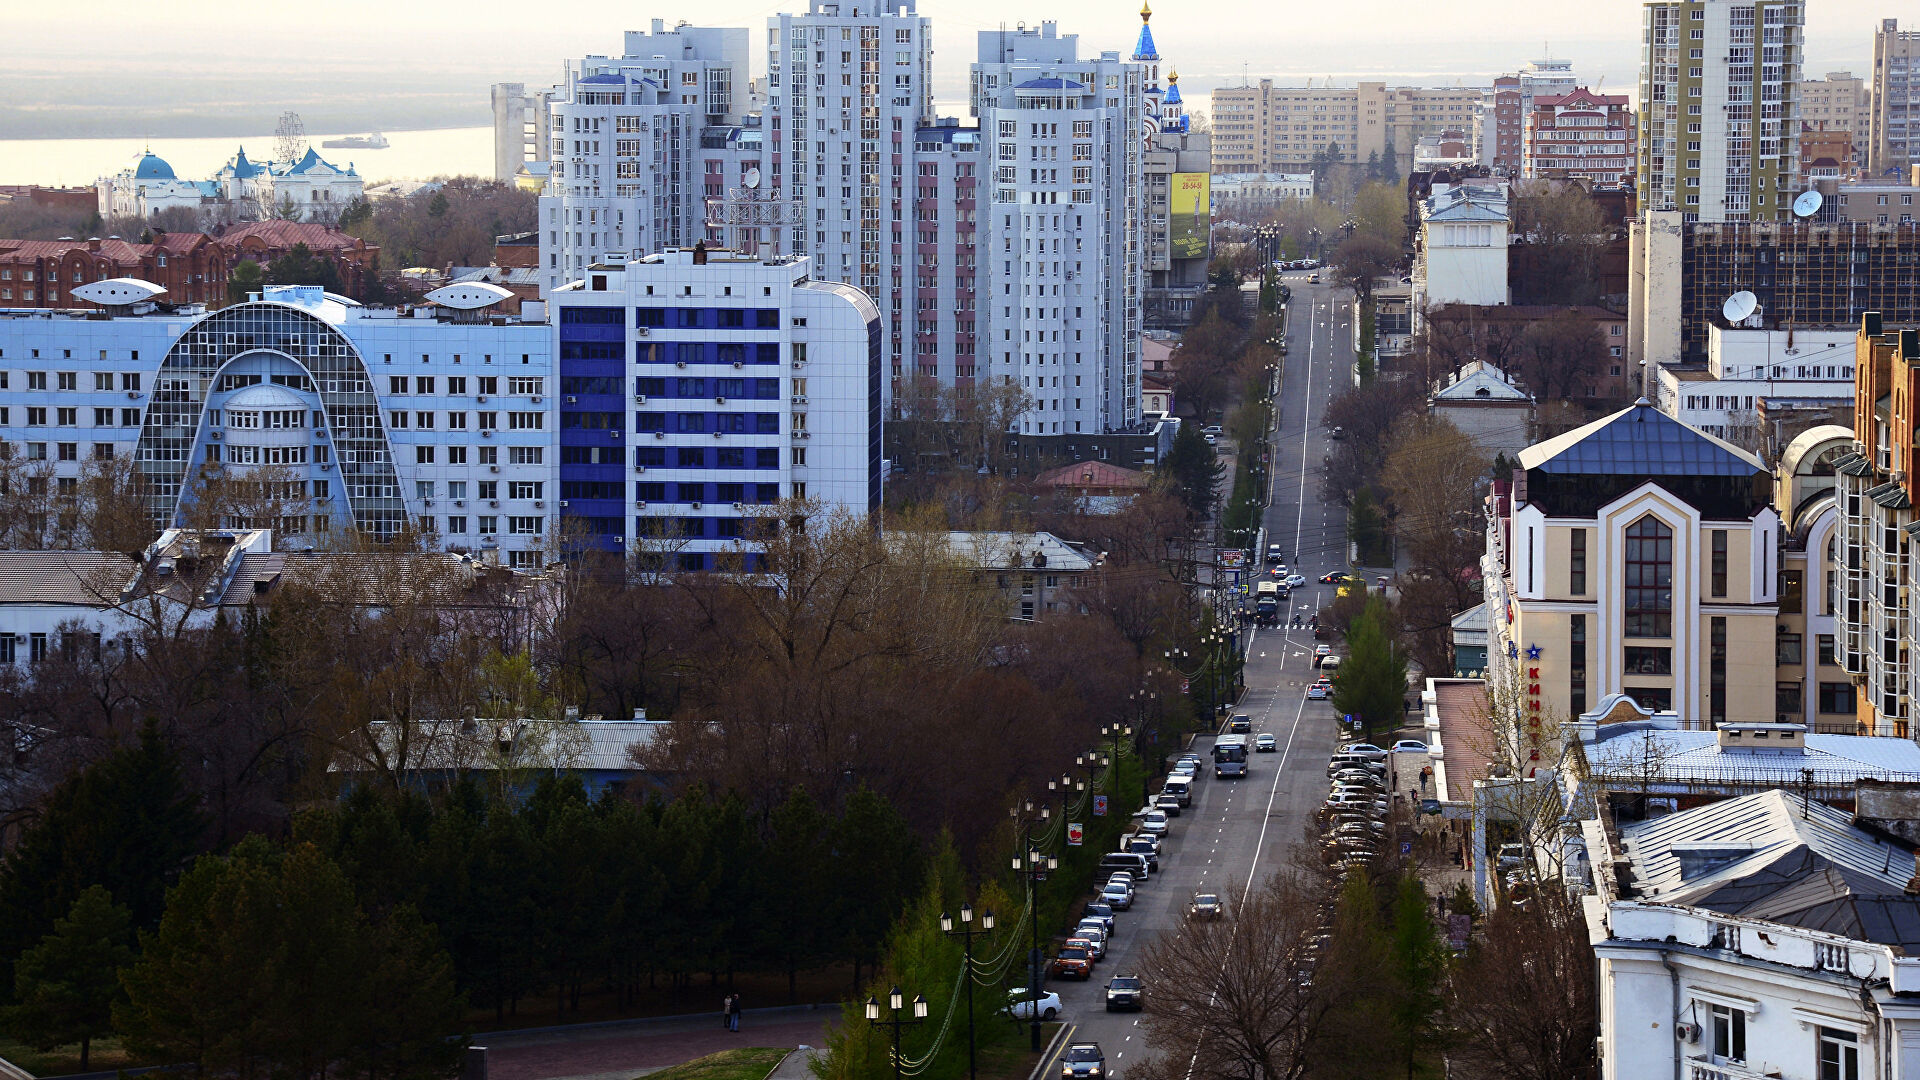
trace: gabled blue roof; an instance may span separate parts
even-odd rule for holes
[[[1084,88],[1080,83],[1070,80],[1059,78],[1040,78],[1017,84],[1015,90],[1034,89],[1070,89],[1079,90]]]
[[[231,165],[235,179],[248,179],[269,171],[262,166],[253,163],[247,158],[242,145]]]
[[[1556,474],[1648,476],[1711,476],[1747,478],[1766,471],[1765,466],[1746,452],[1665,415],[1643,398],[1634,405],[1612,415],[1522,450],[1519,457],[1522,468]]]
[[[309,146],[306,153],[299,162],[286,169],[285,175],[294,175],[303,174],[312,170],[317,166],[331,167]]]
[[[135,162],[133,179],[156,180],[171,180],[176,178],[174,171],[167,162],[147,150],[141,154]]]

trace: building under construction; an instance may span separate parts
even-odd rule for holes
[[[1880,311],[1889,325],[1920,322],[1920,226],[1913,223],[1683,223],[1678,212],[1650,212],[1630,229],[1628,277],[1630,290],[1629,359],[1652,367],[1665,363],[1706,361],[1709,326],[1727,324],[1721,312],[1728,297],[1743,290],[1754,294],[1760,306],[1744,326],[1771,329],[1798,327],[1836,328],[1857,325],[1863,311]]]

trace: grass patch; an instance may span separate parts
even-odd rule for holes
[[[1027,1080],[1040,1057],[1030,1050],[1024,1023],[1018,1039],[979,1046],[978,1054],[978,1072],[981,1080]],[[1062,1025],[1057,1022],[1041,1024],[1043,1046],[1050,1046],[1053,1038]],[[960,1062],[964,1073],[964,1048]]]
[[[790,1050],[789,1048],[749,1047],[718,1052],[648,1074],[646,1080],[764,1080]]]
[[[8,1038],[0,1036],[0,1058],[36,1076],[56,1076],[81,1072],[79,1044],[57,1048],[51,1051],[42,1052]],[[102,1071],[147,1064],[135,1059],[122,1048],[118,1037],[93,1040],[90,1048],[88,1071]]]

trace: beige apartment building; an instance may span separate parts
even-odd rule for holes
[[[1391,88],[1382,82],[1361,82],[1353,87],[1281,87],[1264,78],[1257,85],[1214,89],[1211,96],[1212,166],[1215,173],[1299,172],[1309,168],[1315,156],[1337,143],[1341,161],[1360,165],[1392,153],[1402,174],[1410,170],[1415,143],[1422,137],[1453,128],[1470,134],[1476,146],[1485,90],[1477,87],[1429,88]]]
[[[1853,159],[1857,162],[1866,162],[1870,128],[1867,81],[1848,72],[1828,72],[1824,80],[1805,80],[1798,84],[1799,112],[1803,132],[1844,132],[1850,134]]]
[[[1920,31],[1900,31],[1895,18],[1883,19],[1875,34],[1867,152],[1868,169],[1872,176],[1883,176],[1891,169],[1902,175],[1915,160],[1915,119],[1920,113]]]

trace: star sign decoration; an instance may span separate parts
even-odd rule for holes
[[[1530,660],[1539,660],[1541,656],[1541,648],[1537,645],[1529,645],[1527,649],[1527,658]]]

